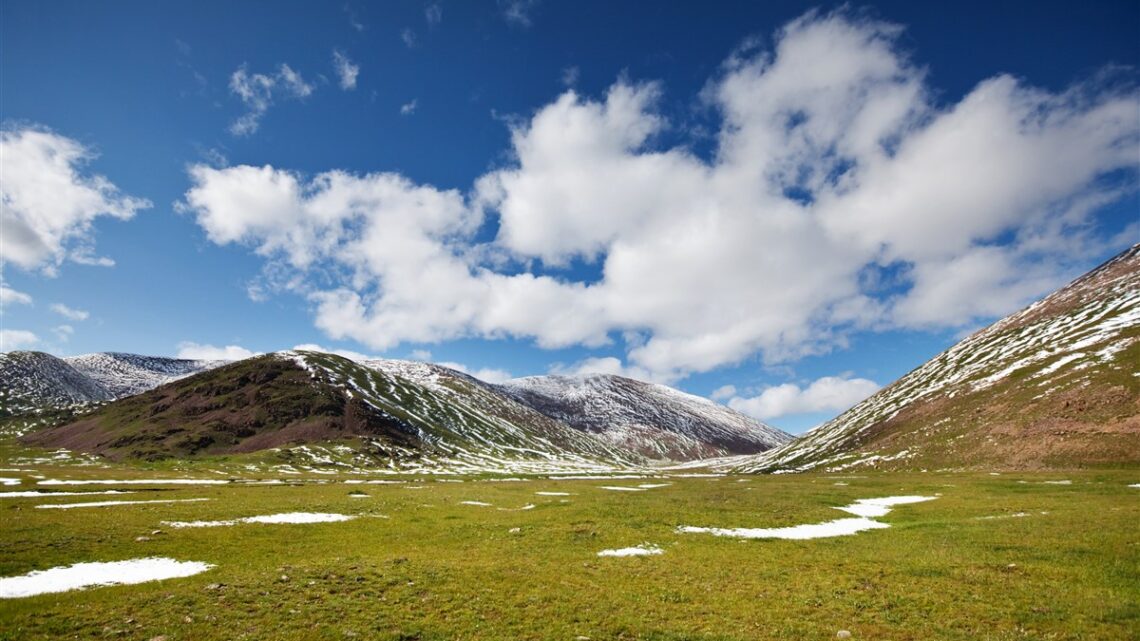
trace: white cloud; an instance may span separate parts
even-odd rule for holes
[[[217,360],[234,361],[249,358],[261,354],[236,345],[230,345],[222,347],[185,341],[179,344],[176,357],[180,359],[203,360]]]
[[[660,376],[641,367],[627,365],[620,359],[616,357],[590,357],[571,365],[555,364],[548,373],[555,375],[572,376],[579,376],[593,374],[605,374],[625,377],[643,381],[666,383],[674,382],[677,377],[668,375]]]
[[[265,258],[278,289],[299,293],[315,305],[315,324],[333,339],[354,339],[374,349],[467,337],[530,338],[542,347],[599,346],[625,335],[626,358],[596,358],[575,366],[668,382],[760,354],[766,362],[786,361],[840,347],[852,331],[864,329],[959,327],[1008,312],[1073,275],[1105,246],[1095,212],[1128,190],[1102,178],[1115,171],[1135,176],[1140,132],[1137,96],[1088,82],[1056,95],[1001,76],[983,81],[957,104],[941,107],[930,101],[924,73],[896,50],[897,26],[854,19],[840,13],[807,15],[779,31],[772,51],[736,51],[702,95],[722,119],[715,152],[709,160],[659,142],[671,125],[656,109],[663,90],[658,84],[619,81],[599,100],[568,91],[511,128],[512,163],[481,176],[468,194],[414,183],[394,173],[358,175],[333,170],[309,178],[274,167],[190,168],[193,185],[183,202],[216,244],[243,243]],[[598,265],[600,278],[580,282],[561,267],[575,261]],[[486,221],[498,222],[498,237],[478,244],[474,239]]]
[[[74,333],[74,328],[70,325],[64,324],[52,328],[52,331],[59,342],[67,342]]]
[[[0,130],[0,156],[3,160],[3,180],[0,185],[3,206],[0,210],[0,226],[4,230],[0,242],[0,266],[10,263],[24,269],[41,269],[53,275],[64,260],[86,264],[109,265],[113,260],[94,257],[94,221],[102,216],[124,220],[132,218],[138,210],[151,207],[150,201],[125,195],[104,176],[83,172],[83,166],[95,156],[92,150],[74,140],[39,127]]]
[[[578,82],[580,75],[580,70],[578,66],[569,66],[562,69],[561,80],[563,85],[568,88],[574,87]]]
[[[15,290],[3,284],[0,284],[0,308],[10,305],[15,304],[31,305],[33,301],[32,297],[26,293]]]
[[[409,28],[404,28],[401,32],[400,36],[406,47],[413,48],[417,45],[417,38],[415,32]]]
[[[229,85],[231,92],[240,98],[247,108],[248,112],[230,124],[230,132],[237,137],[253,134],[259,128],[261,119],[273,103],[275,95],[298,99],[307,97],[315,90],[315,86],[304,81],[301,75],[286,64],[280,64],[275,74],[250,73],[244,64],[231,74]]]
[[[731,384],[727,384],[716,389],[710,394],[710,398],[714,400],[722,400],[731,398],[737,394],[737,388]]]
[[[440,362],[438,365],[452,369],[461,372],[485,382],[494,384],[498,384],[513,379],[512,374],[506,370],[493,368],[482,368],[473,370],[460,363],[452,362]]]
[[[509,24],[524,28],[529,28],[532,24],[532,13],[539,3],[539,0],[498,0],[498,4],[503,17]]]
[[[413,100],[400,106],[400,115],[409,115],[414,114],[417,108],[418,103],[418,99],[413,99]]]
[[[61,303],[54,303],[50,306],[50,310],[73,321],[81,321],[86,320],[89,316],[89,312],[83,310],[71,308]]]
[[[441,5],[437,2],[433,2],[425,7],[425,19],[429,25],[437,25],[441,23],[443,16],[443,11]]]
[[[431,362],[432,356],[432,352],[427,350],[419,349],[411,351],[409,358],[413,360],[427,362]]]
[[[24,330],[0,329],[0,352],[12,351],[25,347],[33,346],[39,342],[39,339],[33,332]]]
[[[354,63],[342,52],[338,50],[334,50],[333,55],[334,66],[336,70],[339,81],[339,86],[344,90],[351,90],[356,88],[360,67]]]
[[[731,408],[760,420],[775,419],[783,416],[821,412],[838,412],[848,409],[877,391],[881,387],[869,379],[827,376],[816,380],[805,388],[790,383],[764,389],[758,396],[746,398],[735,396],[727,402]]]

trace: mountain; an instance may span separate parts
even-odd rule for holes
[[[583,376],[543,376],[515,379],[498,386],[504,392],[526,405],[550,417],[619,447],[633,450],[653,459],[689,460],[736,454],[751,454],[765,451],[792,440],[790,435],[709,400],[663,386],[612,375],[595,374]]]
[[[330,452],[339,453],[342,464],[391,467],[407,471],[430,470],[465,472],[486,470],[551,471],[641,464],[642,459],[553,420],[496,392],[491,386],[453,370],[432,365],[394,361],[359,363],[331,354],[312,352],[281,352],[224,365],[103,406],[67,424],[36,432],[23,439],[28,444],[98,453],[113,459],[156,459],[255,453],[283,448],[300,463],[338,463],[329,459]]]
[[[61,359],[43,352],[16,351],[0,354],[0,413],[11,417],[37,411],[62,409],[84,404],[107,401],[135,394],[221,364],[221,361],[197,361],[114,353],[98,353]]]
[[[0,354],[0,416],[16,416],[44,409],[61,409],[80,404],[109,400],[113,398],[105,388],[86,374],[79,371],[64,360],[46,353],[29,351],[17,351]]]
[[[223,361],[177,359],[110,352],[106,352],[64,358],[65,362],[98,384],[108,393],[110,398],[120,398],[140,393],[178,379],[227,363]]]
[[[1065,468],[1140,463],[1140,245],[1135,246],[1046,298],[974,334],[841,415],[782,448],[745,461],[739,471],[841,470],[863,467],[883,469],[999,468]]]

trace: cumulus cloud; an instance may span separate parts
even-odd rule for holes
[[[772,364],[841,347],[854,330],[957,328],[1013,310],[1074,274],[1105,246],[1095,212],[1135,185],[1140,134],[1137,92],[1094,79],[1055,94],[1004,76],[984,79],[957,104],[938,105],[923,73],[897,48],[900,27],[838,14],[809,13],[778,31],[771,50],[741,49],[732,54],[701,95],[721,119],[715,151],[707,158],[660,142],[673,126],[660,112],[661,85],[620,80],[598,99],[569,90],[511,127],[511,162],[478,178],[468,193],[415,183],[393,173],[358,175],[335,170],[308,177],[276,167],[193,167],[184,203],[213,242],[243,244],[263,256],[279,290],[295,292],[312,302],[316,325],[333,339],[355,339],[375,349],[468,337],[533,339],[540,347],[602,346],[622,338],[626,358],[591,358],[580,366],[665,382],[756,356]],[[574,262],[597,266],[599,277],[574,280]],[[486,227],[499,230],[491,241],[476,241]]]
[[[286,64],[280,64],[276,72],[272,74],[250,73],[244,64],[231,74],[229,88],[247,107],[247,113],[240,117],[231,124],[230,131],[234,136],[246,136],[256,132],[264,115],[273,104],[275,96],[298,99],[307,97],[315,90],[315,86],[304,81],[301,75]]]
[[[4,284],[0,284],[0,308],[10,305],[15,304],[31,305],[33,301],[32,297],[29,295],[11,288]]]
[[[215,360],[234,361],[252,357],[261,354],[236,345],[230,345],[222,347],[185,341],[179,344],[176,357],[181,359],[202,360]]]
[[[25,330],[0,329],[0,352],[10,351],[33,346],[39,342],[39,338],[33,332]]]
[[[729,407],[759,420],[766,420],[791,415],[819,412],[839,412],[847,409],[876,392],[880,387],[876,382],[866,379],[828,376],[820,378],[803,388],[791,383],[767,388],[758,395],[751,397],[733,396],[728,403]]]
[[[338,50],[334,50],[333,55],[334,66],[339,80],[339,86],[344,90],[351,90],[356,88],[357,80],[360,70],[360,66],[354,63],[342,52]]]
[[[105,177],[84,171],[84,167],[95,155],[93,151],[79,142],[40,127],[0,130],[0,155],[3,159],[3,180],[0,185],[3,206],[0,210],[0,226],[4,230],[0,242],[0,267],[10,263],[27,270],[38,269],[54,275],[64,260],[83,264],[112,265],[113,261],[108,258],[94,256],[94,221],[103,216],[123,220],[132,218],[138,210],[151,207],[150,201],[126,195]]]
[[[50,306],[51,311],[52,311],[71,320],[78,321],[86,320],[89,316],[89,312],[85,311],[86,310],[75,309],[61,303],[55,303]]]
[[[409,115],[414,114],[417,108],[418,103],[418,99],[414,99],[409,102],[401,105],[400,110],[400,115]]]

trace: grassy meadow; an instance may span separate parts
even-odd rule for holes
[[[0,577],[77,563],[157,556],[216,565],[193,577],[0,600],[0,640],[19,639],[539,639],[829,639],[848,629],[854,639],[1131,639],[1140,634],[1140,493],[1140,470],[1061,474],[894,473],[507,481],[413,477],[388,485],[344,484],[345,477],[290,479],[284,485],[123,486],[135,494],[0,499]],[[940,495],[935,501],[899,506],[881,520],[891,528],[817,540],[745,540],[676,532],[678,526],[781,527],[848,517],[834,508],[861,498],[910,494]],[[240,525],[176,530],[161,522],[228,519],[295,511],[359,515],[346,523]],[[35,509],[46,502],[207,498],[211,501],[63,509]],[[49,478],[129,478],[129,469],[70,468],[33,472]],[[4,471],[0,475],[22,480],[1,490],[100,491],[107,486],[42,486],[27,472]],[[639,557],[597,557],[598,551],[644,544],[661,546],[663,555]],[[600,487],[644,484],[671,484],[643,491],[611,491]],[[156,478],[156,472],[135,471],[138,478]]]

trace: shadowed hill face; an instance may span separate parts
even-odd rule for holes
[[[765,451],[789,441],[792,436],[716,403],[666,387],[617,376],[596,374],[587,376],[546,376],[518,379],[499,386],[501,390],[542,413],[616,445],[634,450],[650,458],[688,460],[738,454],[751,454]]]
[[[750,471],[826,468],[835,470],[871,466],[883,469],[1000,468],[1069,468],[1140,463],[1140,306],[1140,244],[1037,303],[974,334],[840,416],[785,447],[752,460],[741,468]]]

